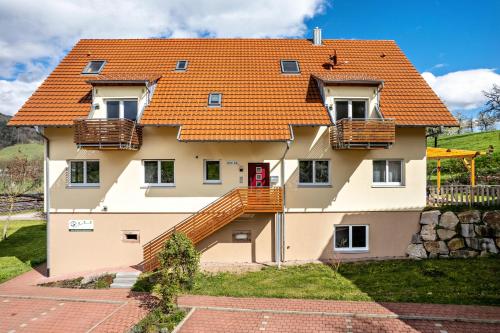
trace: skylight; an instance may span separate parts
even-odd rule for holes
[[[220,93],[210,93],[209,95],[208,102],[208,106],[213,107],[220,107],[221,105],[222,94]]]
[[[86,66],[82,72],[82,74],[99,74],[102,70],[106,62],[107,61],[102,60],[99,60],[95,61],[90,61]]]
[[[177,61],[175,70],[178,71],[183,71],[187,70],[188,62],[187,60],[181,60]]]
[[[299,66],[298,61],[294,60],[281,60],[281,69],[282,73],[295,74],[296,74],[300,73],[300,69]]]

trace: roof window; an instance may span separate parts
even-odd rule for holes
[[[175,69],[177,71],[185,71],[187,70],[188,62],[187,60],[181,60],[177,61]]]
[[[300,72],[298,61],[294,60],[281,60],[281,69],[282,73],[293,74],[299,74]]]
[[[89,62],[86,66],[82,72],[82,74],[99,74],[102,70],[106,62],[107,61],[101,60],[97,60],[95,61],[89,61]]]
[[[211,107],[219,107],[221,106],[222,94],[220,93],[210,93],[209,95],[208,102],[208,106]]]

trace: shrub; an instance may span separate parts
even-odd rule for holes
[[[158,283],[154,286],[154,292],[160,297],[159,307],[164,314],[175,314],[177,310],[177,296],[181,291],[189,290],[193,287],[195,278],[199,268],[199,260],[200,256],[190,239],[186,235],[182,233],[175,232],[165,244],[163,250],[159,253],[159,258],[161,266]]]

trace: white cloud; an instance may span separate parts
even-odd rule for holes
[[[134,38],[157,37],[194,37],[199,36],[222,37],[296,37],[305,35],[307,28],[304,21],[323,11],[326,0],[195,0],[191,1],[179,0],[106,0],[43,0],[0,0],[0,77],[7,78],[13,83],[2,81],[2,89],[8,86],[12,89],[25,89],[24,81],[40,81],[79,38]],[[14,90],[9,90],[12,98],[19,99]],[[2,94],[2,101],[9,98]]]
[[[33,92],[41,83],[41,81],[28,82],[24,82],[19,80],[11,81],[4,80],[0,80],[0,113],[10,115],[14,114],[30,96]]]
[[[500,86],[500,74],[497,74],[494,69],[476,69],[472,70],[468,70],[452,72],[441,76],[436,76],[430,72],[421,73],[423,77],[450,109],[455,110],[463,109],[468,110],[475,109],[480,107],[487,101],[482,91],[490,90],[494,83]]]

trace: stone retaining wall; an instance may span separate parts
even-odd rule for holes
[[[474,257],[479,255],[498,254],[500,250],[500,211],[489,211],[482,214],[477,210],[472,210],[458,213],[450,212],[441,213],[439,210],[428,211],[422,212],[420,222],[420,232],[413,235],[411,243],[407,249],[407,254],[410,258],[419,259],[430,258],[467,257]]]

